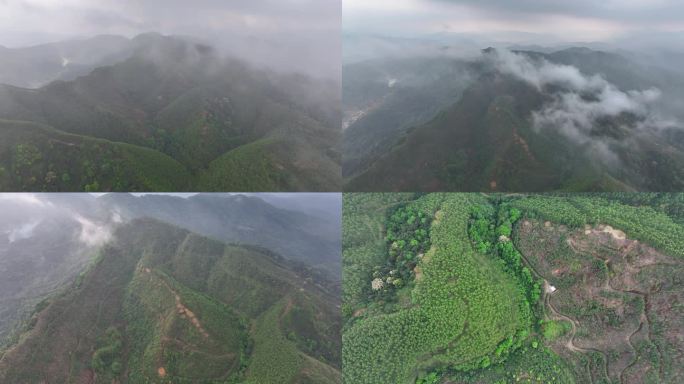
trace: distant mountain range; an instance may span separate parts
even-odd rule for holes
[[[340,222],[337,213],[342,207],[329,207],[323,214],[313,215],[300,208],[287,209],[279,208],[254,195],[199,194],[188,198],[160,195],[145,195],[138,197],[128,194],[115,193],[98,197],[96,201],[104,212],[117,212],[123,219],[154,218],[227,243],[241,243],[265,247],[289,259],[328,272],[331,279],[339,281],[341,268],[340,253]]]
[[[0,80],[15,85],[0,85],[0,190],[61,191],[170,191],[194,190],[268,191],[287,190],[332,191],[340,189],[339,98],[335,84],[295,74],[288,75],[253,68],[239,60],[223,58],[209,46],[184,38],[145,33],[132,39],[104,36],[88,40],[50,44],[24,49],[6,49],[0,62]],[[44,84],[35,89],[23,88],[32,81]]]
[[[346,65],[344,69],[343,101],[346,126],[343,138],[343,173],[346,191],[427,191],[448,190],[471,191],[514,191],[681,190],[684,186],[684,127],[680,105],[684,78],[680,73],[614,53],[576,47],[550,53],[486,49],[476,60],[461,60],[448,57],[429,57],[375,60]]]
[[[29,47],[13,48],[0,47],[0,83],[25,88],[38,88],[56,80],[73,80],[79,76],[86,75],[95,68],[113,64],[121,61],[133,55],[134,51],[144,48],[143,38],[129,39],[121,36],[109,35],[101,35],[89,39],[65,41],[38,45]]]

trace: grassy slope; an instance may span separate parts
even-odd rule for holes
[[[340,382],[338,343],[330,325],[338,322],[332,299],[273,261],[271,257],[256,250],[221,244],[154,221],[143,220],[118,230],[116,243],[106,247],[97,263],[63,294],[53,299],[46,309],[35,314],[30,331],[0,359],[0,381],[34,383],[46,377],[66,383],[78,382],[97,373],[97,383],[124,378],[130,383],[157,382],[191,383],[196,382],[216,383],[252,381],[263,383],[282,383],[282,377],[326,377],[314,383]],[[281,319],[290,311],[304,310],[308,305],[313,308],[308,319],[314,326],[305,333],[290,329]],[[260,286],[256,293],[264,305],[255,305],[246,299],[253,293],[243,285],[234,290],[229,274],[235,274]],[[268,356],[276,351],[280,369],[273,372],[273,358]],[[111,333],[120,334],[118,348],[111,340]],[[231,295],[245,296],[241,302]],[[302,348],[315,343],[319,348]]]
[[[528,328],[529,315],[521,312],[522,297],[515,287],[515,283],[491,260],[473,251],[467,236],[468,205],[471,198],[478,200],[478,196],[454,195],[448,196],[430,195],[411,204],[434,217],[431,236],[433,247],[419,263],[423,275],[411,294],[411,305],[393,313],[351,319],[346,326],[343,336],[344,379],[356,383],[411,382],[419,370],[447,366],[471,366],[492,352],[501,341],[518,330]],[[364,270],[363,263],[351,264],[345,261],[345,274],[354,276],[358,280],[370,281],[370,270]],[[364,208],[356,209],[356,215],[363,215]],[[384,211],[375,211],[370,215],[384,215]],[[350,310],[356,312],[364,308],[355,307]],[[369,233],[368,243],[376,233]],[[345,244],[345,259],[349,244]],[[345,290],[345,299],[351,293]],[[359,307],[363,302],[353,303]],[[356,252],[355,257],[364,257]],[[368,258],[378,258],[376,254]]]
[[[288,175],[280,172],[271,158],[272,154],[269,148],[275,143],[270,139],[261,139],[225,153],[211,162],[208,169],[200,178],[200,189],[205,190],[255,191],[284,190],[289,184]]]
[[[284,134],[280,133],[241,145],[217,157],[210,161],[207,169],[198,169],[193,173],[173,158],[157,150],[133,145],[61,132],[48,126],[27,122],[0,120],[0,165],[0,189],[10,191],[84,191],[87,185],[95,191],[181,191],[198,189],[208,191],[263,191],[296,190],[326,191],[339,189],[339,165],[327,156],[321,156],[306,143],[283,138]],[[194,167],[200,167],[202,162],[193,161]],[[196,152],[205,146],[197,143]],[[178,155],[184,159],[188,155]]]

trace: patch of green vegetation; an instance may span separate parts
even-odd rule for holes
[[[385,303],[396,301],[397,292],[406,285],[413,285],[415,277],[415,267],[424,256],[430,246],[430,238],[429,233],[431,219],[424,213],[410,207],[403,207],[399,206],[388,215],[386,227],[387,259],[383,265],[376,266],[373,271],[371,286],[371,293],[376,296],[376,300]],[[385,307],[393,307],[385,304]]]
[[[342,240],[343,256],[342,261],[344,269],[342,311],[345,319],[350,318],[354,312],[363,309],[371,292],[370,283],[374,267],[386,263],[386,243],[384,231],[384,225],[386,218],[386,211],[401,204],[413,198],[413,194],[370,193],[366,194],[343,194],[343,200],[344,214],[342,218]]]
[[[535,305],[540,300],[542,282],[538,281],[533,277],[530,269],[523,265],[522,255],[515,247],[511,239],[513,227],[522,214],[520,210],[511,207],[505,203],[501,203],[493,207],[486,205],[477,205],[472,208],[472,217],[470,221],[469,234],[477,250],[482,253],[494,252],[505,264],[504,269],[516,278],[524,291],[530,304]]]
[[[123,341],[121,332],[117,328],[111,327],[105,331],[105,335],[97,342],[96,349],[92,357],[91,365],[97,374],[113,380],[121,374],[123,369],[122,356]]]
[[[200,178],[200,189],[205,190],[255,191],[268,191],[286,189],[288,184],[287,177],[278,167],[284,167],[284,165],[277,165],[272,161],[270,148],[274,143],[273,139],[268,138],[260,140],[230,151],[224,154],[211,162],[207,170]]]
[[[503,363],[489,366],[483,369],[469,372],[457,373],[449,375],[449,379],[455,382],[464,383],[491,384],[507,384],[522,383],[549,384],[553,383],[564,384],[571,384],[576,382],[572,371],[562,359],[550,349],[530,344],[512,353]]]
[[[545,339],[549,341],[552,341],[564,335],[570,331],[572,326],[568,321],[550,320],[541,322],[541,326],[542,334]]]

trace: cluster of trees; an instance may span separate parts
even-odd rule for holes
[[[110,377],[117,377],[121,374],[123,367],[121,357],[123,344],[122,340],[122,336],[119,330],[113,327],[109,327],[106,331],[104,336],[100,342],[101,347],[96,350],[93,354],[91,362],[92,368],[98,375]]]
[[[430,246],[430,228],[431,218],[423,212],[409,206],[399,206],[388,217],[386,223],[386,236],[387,258],[385,263],[380,266],[376,266],[373,272],[371,288],[373,295],[382,297],[391,294],[408,283],[414,280],[415,276],[414,268]]]
[[[501,203],[496,208],[490,204],[473,206],[471,210],[470,226],[468,231],[475,248],[482,253],[489,253],[493,251],[505,264],[504,269],[518,280],[524,291],[528,301],[533,305],[538,302],[541,296],[542,283],[532,275],[531,270],[522,263],[522,255],[516,248],[511,240],[514,225],[523,214],[520,210],[505,203]]]
[[[684,224],[684,194],[680,193],[650,192],[602,192],[598,193],[586,193],[582,195],[585,197],[596,197],[601,199],[612,200],[620,203],[637,207],[640,206],[649,206],[655,210],[666,214],[671,217],[674,221],[680,224]],[[573,193],[558,193],[558,196],[573,197]]]
[[[12,173],[12,177],[18,179],[23,188],[29,189],[42,180],[40,180],[40,169],[35,169],[40,167],[40,163],[42,159],[42,154],[38,148],[31,144],[18,144],[14,149],[10,166]]]
[[[95,144],[80,143],[77,151],[70,147],[66,151],[52,143],[47,143],[40,148],[32,144],[18,144],[14,149],[10,165],[12,172],[9,176],[13,182],[25,189],[29,188],[46,191],[59,190],[84,190],[88,192],[93,192],[105,190],[125,190],[128,185],[124,181],[126,172],[121,152],[112,147]]]
[[[443,376],[437,372],[430,372],[430,373],[424,376],[419,378],[416,380],[416,384],[438,384]]]
[[[483,369],[465,372],[453,372],[448,375],[451,382],[466,383],[483,383],[504,384],[511,383],[566,384],[577,383],[573,371],[561,358],[551,350],[533,342],[515,351],[502,364],[492,365]]]

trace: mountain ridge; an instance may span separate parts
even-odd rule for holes
[[[152,219],[137,219],[118,228],[112,241],[106,244],[100,256],[64,293],[50,299],[49,304],[42,304],[27,325],[30,330],[19,342],[4,353],[0,361],[0,378],[37,383],[42,377],[61,378],[62,382],[80,382],[88,377],[91,382],[107,382],[119,378],[127,382],[164,382],[171,379],[223,382],[233,380],[268,383],[283,377],[289,379],[310,377],[313,371],[324,378],[312,382],[331,383],[339,382],[339,365],[334,332],[323,331],[319,322],[305,334],[286,322],[278,325],[268,318],[270,312],[286,318],[294,307],[305,320],[310,306],[317,308],[316,312],[334,321],[339,299],[325,293],[278,264],[278,258],[255,249],[223,244]],[[270,349],[269,345],[287,349],[291,352],[272,361],[286,370],[274,372],[262,364],[262,355]],[[143,333],[150,322],[163,321],[153,334]],[[232,290],[230,284],[250,284],[253,289]],[[319,341],[316,347],[306,347],[310,336]],[[259,332],[273,332],[269,340],[259,338]],[[315,370],[308,359],[319,361],[322,366]],[[70,349],[70,354],[55,354],[56,349]],[[243,282],[237,283],[226,279],[226,273]],[[38,366],[34,365],[36,358],[46,360]],[[280,298],[291,304],[281,307]],[[226,327],[227,320],[236,326]]]
[[[4,120],[0,132],[7,147],[0,149],[1,165],[7,170],[0,190],[77,191],[87,189],[101,191],[209,190],[253,191],[302,190],[337,190],[339,183],[339,133],[331,122],[337,117],[334,92],[326,91],[328,84],[316,80],[256,69],[236,59],[223,59],[209,46],[157,34],[136,36],[139,47],[129,56],[105,66],[97,66],[87,74],[68,81],[58,80],[36,89],[26,89],[8,85],[0,86],[0,119]],[[178,165],[166,161],[150,170],[152,175],[164,168],[185,168],[177,180],[170,176],[134,178],[111,173],[112,162],[122,161],[119,157],[105,153],[101,156],[71,154],[67,159],[75,165],[54,164],[62,156],[47,144],[59,139],[53,137],[62,133],[73,134],[146,148],[172,158]],[[29,121],[47,125],[57,130],[46,137],[24,134],[19,141],[8,132],[17,121]],[[22,144],[34,154],[28,165],[16,160]],[[147,169],[140,159],[128,156],[132,168]],[[98,172],[78,169],[84,163],[92,163]],[[60,176],[72,169],[78,170],[67,177],[53,177],[50,171]]]

